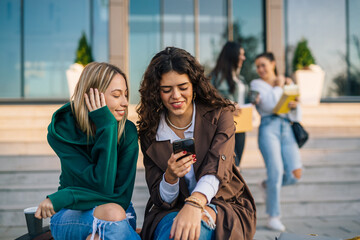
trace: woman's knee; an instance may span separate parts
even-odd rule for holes
[[[93,214],[96,218],[107,221],[120,221],[126,219],[126,213],[124,209],[119,205],[115,203],[107,203],[109,204],[104,204],[97,207],[95,209]]]
[[[293,170],[293,174],[296,179],[300,179],[302,176],[302,169],[300,168]]]

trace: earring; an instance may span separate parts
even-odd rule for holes
[[[195,100],[196,96],[196,92],[193,92],[193,102]]]

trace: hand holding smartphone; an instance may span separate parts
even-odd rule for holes
[[[185,156],[182,157],[182,158],[191,155],[196,154],[195,151],[194,139],[192,138],[184,138],[186,139],[182,139],[174,141],[172,145],[173,145],[173,150],[174,154],[184,151],[186,151],[187,152]],[[180,158],[176,161],[179,161],[181,158]]]

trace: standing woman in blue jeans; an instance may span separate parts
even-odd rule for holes
[[[259,92],[256,102],[256,107],[261,117],[261,123],[259,127],[258,143],[267,169],[267,180],[262,182],[261,186],[266,192],[266,211],[269,216],[267,227],[274,230],[281,231],[285,231],[285,227],[280,220],[280,195],[281,187],[287,185],[294,184],[301,178],[302,170],[302,166],[299,149],[293,133],[290,121],[300,121],[301,115],[301,110],[297,101],[293,101],[288,104],[291,110],[288,114],[274,115],[272,112],[283,92],[283,86],[286,84],[292,84],[292,82],[277,74],[274,54],[267,52],[257,56],[255,60],[256,69],[260,79],[252,80],[250,84],[251,90]]]
[[[125,75],[118,67],[105,63],[92,62],[85,67],[76,86],[72,100],[56,111],[48,128],[48,142],[60,159],[61,165],[60,185],[57,192],[49,195],[40,204],[34,217],[41,218],[51,217],[50,227],[54,240],[85,239],[141,239],[135,231],[136,225],[136,216],[130,200],[133,192],[138,154],[138,137],[135,125],[127,120],[128,104],[128,83]]]

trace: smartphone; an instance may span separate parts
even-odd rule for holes
[[[176,140],[172,143],[173,147],[173,151],[175,154],[180,152],[185,151],[187,152],[185,156],[184,157],[191,155],[195,154],[195,150],[194,139],[192,138],[186,138],[184,139]],[[177,160],[178,161],[183,157],[182,157]]]
[[[249,93],[249,102],[253,104],[255,104],[257,98],[259,94],[259,92],[257,91],[251,90]]]

